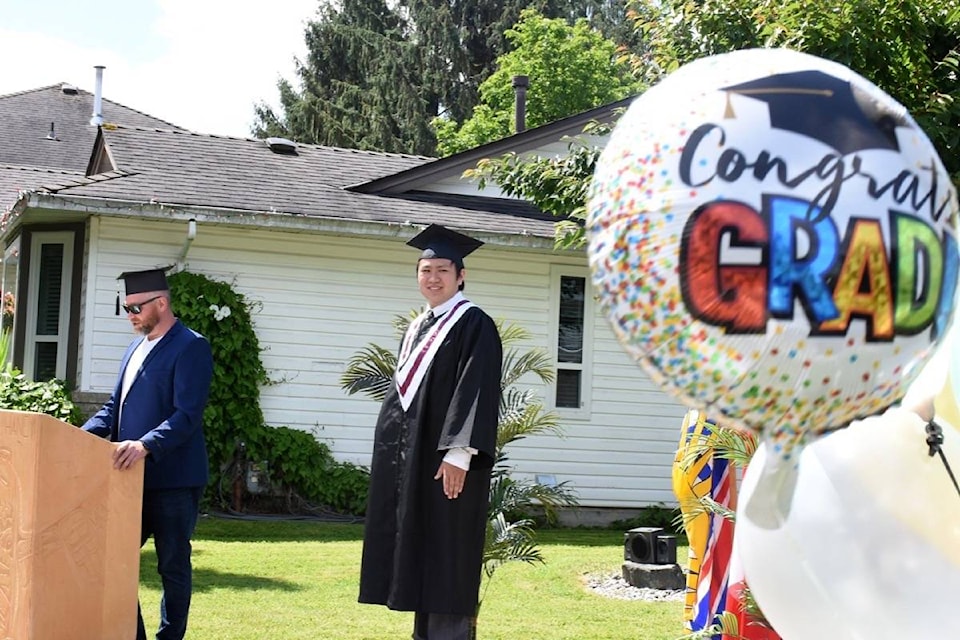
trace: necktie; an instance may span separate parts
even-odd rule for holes
[[[432,311],[428,311],[426,317],[420,325],[414,343],[417,344],[421,341],[430,329],[436,322],[437,318]]]

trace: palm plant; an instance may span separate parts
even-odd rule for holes
[[[521,389],[516,386],[524,377],[532,375],[545,383],[552,382],[554,374],[550,359],[543,349],[522,349],[517,345],[530,337],[529,332],[517,325],[498,320],[497,325],[503,347],[503,362],[501,374],[501,391],[495,461],[492,474],[483,564],[485,580],[483,594],[498,567],[509,562],[543,563],[543,559],[534,536],[535,521],[526,514],[536,509],[542,510],[547,522],[554,522],[559,508],[576,506],[577,502],[572,490],[565,483],[549,486],[534,481],[513,479],[505,450],[509,444],[531,435],[550,434],[562,436],[557,414],[544,410],[543,402],[532,388]],[[342,388],[350,394],[361,392],[378,401],[382,401],[390,387],[397,362],[395,353],[376,344],[369,344],[350,358],[340,381]],[[418,311],[412,311],[409,316],[397,315],[392,324],[401,336]]]

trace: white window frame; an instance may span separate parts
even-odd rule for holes
[[[27,298],[30,302],[26,314],[24,333],[24,349],[23,353],[24,373],[29,379],[35,379],[36,369],[35,355],[37,342],[57,342],[56,378],[66,379],[69,333],[70,307],[73,277],[73,259],[75,232],[70,231],[33,232],[30,239],[30,260]],[[54,336],[38,336],[36,332],[39,300],[41,246],[50,244],[60,244],[64,246],[61,277],[58,333]]]
[[[593,348],[594,336],[594,299],[589,270],[581,267],[552,265],[550,269],[550,353],[557,370],[580,370],[580,408],[556,406],[557,384],[556,380],[549,385],[547,405],[564,419],[589,419],[591,412]],[[583,337],[583,351],[580,363],[559,362],[559,335],[561,279],[565,277],[582,278],[584,282]]]

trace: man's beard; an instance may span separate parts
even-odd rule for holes
[[[141,320],[138,326],[134,326],[134,333],[140,334],[146,336],[150,334],[156,326],[156,322],[152,320]]]

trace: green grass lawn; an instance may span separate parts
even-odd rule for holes
[[[362,526],[299,521],[239,521],[206,517],[201,520],[194,541],[194,593],[188,637],[203,640],[374,640],[410,638],[413,614],[389,611],[384,607],[356,603],[362,535]],[[619,573],[623,555],[623,533],[615,530],[558,529],[538,533],[546,565],[515,564],[501,566],[487,589],[479,619],[480,640],[672,640],[682,635],[681,602],[635,602],[601,597],[583,586],[584,575]],[[142,551],[140,593],[147,630],[155,629],[158,618],[159,587],[152,541]]]

